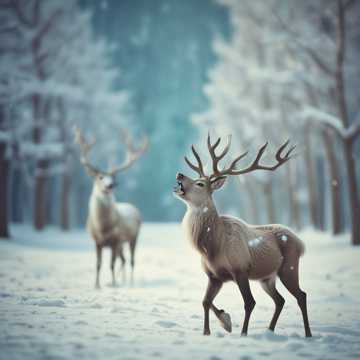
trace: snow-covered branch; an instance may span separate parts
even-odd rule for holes
[[[309,106],[306,106],[299,114],[300,118],[313,120],[318,123],[329,127],[335,131],[344,141],[353,141],[360,133],[360,118],[359,116],[355,122],[345,129],[340,119],[334,115],[317,108]]]

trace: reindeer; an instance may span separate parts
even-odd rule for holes
[[[133,282],[133,275],[135,263],[135,250],[138,236],[141,224],[141,218],[139,210],[131,204],[127,203],[120,203],[116,202],[113,192],[114,187],[116,186],[115,177],[118,173],[126,170],[131,167],[134,163],[146,150],[148,146],[148,140],[146,136],[140,146],[136,148],[130,135],[127,131],[122,130],[121,137],[127,148],[126,158],[123,164],[114,167],[108,171],[102,171],[90,163],[88,156],[90,150],[95,145],[96,141],[87,142],[79,129],[75,127],[75,142],[79,145],[81,154],[80,160],[87,172],[94,180],[93,188],[89,202],[89,210],[87,222],[87,228],[95,242],[97,259],[95,288],[100,288],[99,276],[102,262],[102,249],[105,247],[111,247],[111,262],[112,282],[113,286],[117,285],[114,271],[117,254],[120,258],[122,263],[123,279],[125,281],[125,259],[123,251],[123,247],[124,243],[128,243],[130,248],[131,272],[131,282]]]
[[[284,226],[276,224],[262,226],[250,225],[240,219],[228,216],[220,216],[217,211],[212,196],[213,192],[221,188],[225,182],[228,176],[241,175],[257,170],[274,171],[290,159],[295,145],[284,153],[289,141],[282,145],[276,153],[276,165],[268,166],[259,163],[268,144],[266,143],[259,149],[257,155],[250,165],[243,169],[237,169],[238,162],[246,156],[248,152],[243,153],[232,161],[229,167],[219,170],[219,163],[228,152],[231,144],[231,136],[228,137],[227,144],[218,156],[216,150],[221,141],[220,137],[213,145],[208,134],[207,142],[208,150],[212,160],[212,175],[206,175],[199,155],[192,145],[192,151],[197,161],[197,166],[192,163],[185,157],[186,162],[192,170],[198,173],[198,178],[192,179],[180,173],[176,175],[177,185],[174,189],[174,194],[187,205],[187,210],[182,223],[187,236],[195,249],[200,253],[203,268],[208,278],[208,286],[203,300],[204,316],[203,335],[210,335],[209,318],[210,308],[219,320],[222,327],[228,332],[232,331],[231,316],[223,310],[218,309],[213,303],[224,282],[233,281],[238,285],[244,301],[245,315],[242,328],[242,335],[247,335],[250,316],[255,306],[255,302],[249,284],[249,280],[256,280],[260,282],[264,290],[273,300],[275,304],[275,311],[269,326],[270,331],[274,331],[279,316],[284,305],[285,301],[276,288],[276,280],[278,276],[287,289],[296,299],[302,313],[306,337],[312,337],[308,319],[306,293],[300,289],[298,272],[299,260],[305,250],[302,242],[291,230]]]

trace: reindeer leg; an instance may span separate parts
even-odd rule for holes
[[[247,335],[248,329],[248,325],[251,314],[254,308],[256,303],[251,292],[249,281],[247,277],[247,276],[242,273],[238,273],[235,278],[239,288],[244,301],[245,316],[244,319],[242,330],[242,335]]]
[[[272,278],[261,281],[261,285],[267,294],[272,298],[274,302],[276,307],[275,310],[273,317],[269,326],[270,331],[274,331],[277,321],[282,310],[285,302],[284,298],[281,295],[277,290],[275,286],[276,281],[276,277],[272,277]]]
[[[219,280],[209,276],[208,279],[208,284],[207,288],[202,304],[203,304],[204,312],[204,325],[203,334],[206,335],[210,335],[209,318],[209,311],[213,301],[216,296],[217,295],[221,288],[223,283]]]
[[[220,322],[221,326],[228,332],[231,333],[232,331],[232,324],[230,314],[226,313],[223,309],[219,309],[215,307],[216,306],[212,304],[210,308],[214,313]]]
[[[116,286],[115,268],[115,265],[117,253],[117,245],[112,245],[111,250],[111,264],[112,282],[112,286]]]
[[[126,281],[126,270],[125,266],[126,264],[126,260],[123,252],[123,248],[121,244],[118,248],[118,254],[120,258],[121,262],[121,263],[122,281],[124,285]]]
[[[95,288],[99,289],[100,288],[100,284],[99,279],[100,272],[102,261],[102,246],[97,244],[96,244],[96,252],[97,258],[96,273],[96,277]]]
[[[307,309],[307,296],[305,292],[300,289],[299,284],[298,274],[299,258],[297,253],[296,253],[289,252],[285,258],[284,262],[280,270],[279,275],[282,282],[288,290],[297,300],[298,305],[301,310],[303,318],[305,333],[305,337],[312,337],[312,336],[309,324]]]
[[[136,240],[138,240],[135,237],[130,243],[130,254],[131,272],[131,285],[133,285],[134,281],[134,276],[135,258],[135,257]]]

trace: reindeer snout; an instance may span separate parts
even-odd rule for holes
[[[180,180],[179,181],[184,179],[184,175],[181,173],[177,173],[176,176],[176,180]]]

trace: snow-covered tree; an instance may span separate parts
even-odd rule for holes
[[[229,8],[233,30],[231,42],[215,39],[214,46],[220,62],[209,72],[209,81],[204,90],[210,102],[210,111],[193,115],[193,121],[206,129],[213,126],[220,135],[230,131],[245,145],[266,139],[276,144],[282,137],[289,137],[300,145],[300,153],[304,154],[304,164],[298,161],[294,161],[286,167],[287,173],[284,177],[288,189],[291,220],[296,226],[301,226],[300,209],[303,205],[303,191],[308,188],[308,198],[312,223],[317,226],[324,229],[323,185],[318,184],[324,176],[317,176],[323,171],[321,165],[316,171],[314,165],[323,163],[324,154],[329,170],[327,186],[331,190],[332,208],[332,226],[335,233],[340,232],[341,196],[337,146],[328,130],[317,126],[320,112],[323,118],[321,122],[340,133],[348,144],[355,140],[360,128],[356,122],[350,127],[347,120],[341,124],[325,114],[341,113],[342,83],[339,65],[342,33],[341,25],[344,21],[339,18],[341,10],[354,5],[352,1],[313,2],[309,1],[302,2],[275,0],[264,2],[251,2],[228,0],[219,1]],[[320,22],[315,21],[316,15],[319,19],[327,10],[335,20],[334,27],[334,37],[318,26]],[[357,199],[356,184],[356,177],[352,177],[347,166],[350,192]],[[335,61],[333,70],[328,63],[332,57]],[[348,159],[348,165],[354,169],[354,160]],[[271,195],[271,188],[267,185],[266,195]],[[318,147],[319,135],[324,146]],[[262,177],[263,184],[267,184],[266,175]],[[357,237],[353,230],[353,241]],[[353,207],[357,200],[352,199]],[[349,47],[355,49],[352,42]],[[350,95],[349,101],[355,97]]]
[[[3,20],[0,33],[3,38],[0,54],[1,69],[0,74],[0,95],[2,109],[1,114],[6,113],[7,121],[3,115],[1,119],[2,138],[7,140],[7,150],[0,154],[8,162],[10,149],[14,150],[11,157],[14,166],[21,166],[22,175],[26,178],[29,189],[34,194],[33,205],[33,223],[38,230],[46,225],[47,206],[46,199],[46,187],[48,180],[56,174],[62,174],[60,223],[65,230],[69,225],[69,195],[74,154],[72,127],[75,123],[82,126],[95,128],[97,133],[113,134],[114,130],[125,120],[125,110],[128,99],[127,93],[114,91],[113,86],[119,75],[109,62],[111,46],[103,40],[96,38],[92,29],[91,14],[80,9],[76,0],[43,2],[39,0],[25,1],[10,0],[1,2],[1,16]]]

